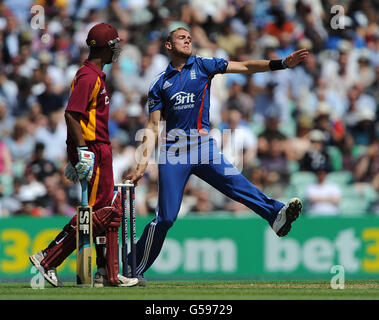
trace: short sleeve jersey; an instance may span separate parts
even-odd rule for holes
[[[188,134],[195,129],[201,134],[205,134],[209,132],[210,87],[213,76],[219,73],[225,73],[228,65],[226,60],[219,58],[205,58],[196,56],[190,56],[180,72],[175,70],[170,63],[166,70],[160,74],[150,87],[147,103],[150,112],[160,109],[162,113],[163,118],[166,122],[166,131],[168,132],[173,129],[179,129],[183,130]]]
[[[105,80],[106,75],[96,66],[87,60],[86,60],[77,72],[71,86],[71,92],[66,110],[80,113],[80,121],[83,137],[86,142],[102,142],[110,145],[108,126],[109,114],[109,98],[106,91]],[[73,145],[71,137],[67,133],[67,144]]]

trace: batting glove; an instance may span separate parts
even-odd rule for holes
[[[66,178],[74,183],[77,183],[79,179],[78,175],[75,169],[72,165],[71,162],[69,162],[65,169],[65,176]]]
[[[79,180],[81,180],[85,179],[88,181],[90,181],[92,177],[94,165],[95,156],[93,152],[89,151],[88,152],[88,147],[77,147],[79,161],[78,162],[75,166],[76,171],[78,175]]]

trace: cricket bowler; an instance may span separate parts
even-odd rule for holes
[[[272,199],[264,194],[245,177],[224,157],[213,138],[209,136],[210,127],[209,118],[211,80],[216,74],[233,73],[240,73],[248,75],[258,72],[265,72],[292,68],[305,60],[308,54],[306,48],[294,52],[282,60],[270,60],[229,61],[219,58],[204,58],[192,55],[192,39],[189,31],[181,27],[171,32],[165,42],[171,61],[166,70],[160,74],[151,86],[148,95],[149,120],[146,129],[154,134],[145,136],[143,143],[146,147],[143,159],[149,159],[155,147],[155,142],[158,137],[160,120],[166,121],[166,139],[162,146],[158,166],[158,202],[155,219],[147,224],[137,244],[137,275],[144,280],[143,275],[159,255],[167,233],[176,220],[182,201],[184,189],[189,178],[193,174],[205,181],[228,197],[245,205],[266,220],[279,237],[283,237],[290,231],[292,223],[298,218],[302,208],[301,200],[293,198],[286,204]],[[148,161],[140,161],[135,171],[126,178],[135,185],[143,175],[148,165]],[[179,151],[170,149],[174,144],[179,146]],[[169,161],[179,157],[187,161]],[[193,157],[193,150],[197,151]]]

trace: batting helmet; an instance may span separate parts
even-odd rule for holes
[[[120,41],[117,30],[112,26],[110,24],[104,23],[99,23],[90,29],[90,30],[87,37],[86,42],[89,47],[104,47],[108,45],[111,46],[116,43]]]

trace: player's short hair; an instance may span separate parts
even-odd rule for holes
[[[179,27],[171,31],[168,35],[166,39],[166,42],[171,42],[171,44],[173,39],[173,35],[176,31],[183,30],[184,30],[190,33],[190,32],[187,28],[183,27]]]
[[[97,58],[101,58],[100,57],[103,52],[105,47],[89,47],[89,59]]]

